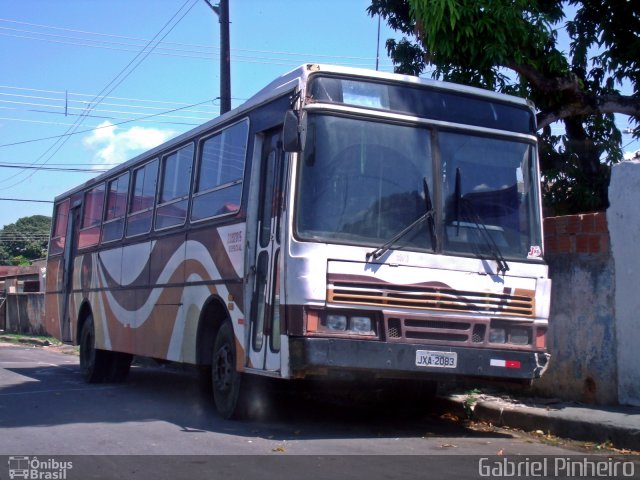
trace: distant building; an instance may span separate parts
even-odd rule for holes
[[[46,260],[37,260],[30,266],[0,266],[0,295],[5,296],[6,294],[17,293],[40,292],[44,291],[44,281]]]

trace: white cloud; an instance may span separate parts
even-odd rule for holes
[[[100,164],[120,163],[136,155],[163,143],[168,139],[176,135],[176,132],[169,130],[163,130],[154,128],[136,127],[132,127],[128,129],[121,129],[106,121],[97,126],[99,127],[83,140],[84,145],[89,149],[95,151],[95,159],[97,163],[96,167],[100,167]]]

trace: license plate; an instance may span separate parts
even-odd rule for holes
[[[453,352],[430,351],[422,350],[416,350],[416,366],[423,367],[450,368],[457,368],[457,353]]]

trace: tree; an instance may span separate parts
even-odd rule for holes
[[[48,239],[51,226],[51,218],[43,215],[35,215],[33,216],[20,218],[15,224],[6,225],[0,232],[0,265],[17,265],[46,256]]]
[[[614,0],[533,0],[373,0],[368,12],[372,15],[381,15],[390,26],[404,35],[402,41],[388,40],[386,45],[397,72],[418,75],[431,66],[434,78],[472,85],[530,98],[536,103],[545,204],[559,214],[606,209],[608,205],[607,192],[611,165],[622,160],[621,133],[615,124],[614,114],[630,115],[636,139],[640,134],[639,52],[640,48],[640,3]],[[564,29],[568,38],[567,53],[559,42],[559,32]],[[550,126],[555,122],[563,122],[564,133],[553,133]],[[632,96],[620,93],[623,85],[629,85],[633,90]]]

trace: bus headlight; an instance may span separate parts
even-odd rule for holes
[[[527,325],[515,324],[509,321],[497,320],[492,319],[491,322],[489,332],[489,343],[518,345],[523,346],[532,344],[532,336],[533,332],[531,327]]]
[[[489,343],[502,343],[502,344],[506,343],[506,329],[504,328],[490,328],[489,335]]]
[[[530,338],[530,334],[531,330],[526,328],[511,328],[509,334],[510,332],[510,343],[518,345],[527,345],[531,342]]]
[[[351,316],[349,324],[349,329],[355,333],[364,334],[373,334],[372,321],[370,317],[362,316]]]
[[[328,314],[326,317],[326,325],[328,329],[340,331],[345,331],[347,327],[347,318],[345,315],[335,314]]]

